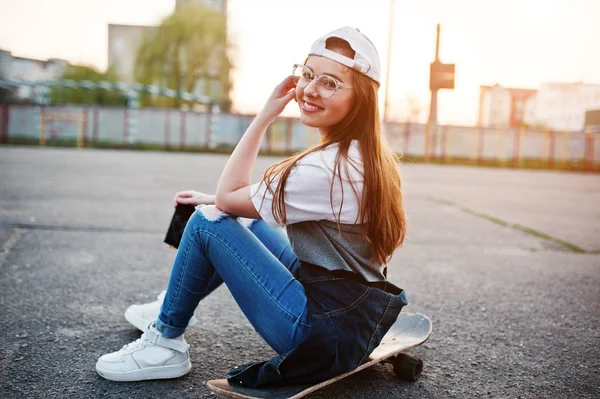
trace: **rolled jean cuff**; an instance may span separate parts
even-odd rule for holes
[[[185,327],[182,328],[176,327],[171,326],[163,322],[159,317],[156,321],[156,328],[161,334],[164,338],[175,338],[181,335],[185,332]]]

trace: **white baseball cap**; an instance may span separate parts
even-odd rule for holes
[[[380,63],[377,51],[373,43],[361,32],[358,29],[350,27],[342,27],[327,34],[318,39],[312,46],[309,55],[315,55],[325,57],[340,63],[353,69],[369,77],[380,84]],[[326,40],[333,37],[347,41],[355,53],[354,59],[345,56],[326,48]]]

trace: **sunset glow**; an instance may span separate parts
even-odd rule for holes
[[[439,119],[441,123],[471,125],[476,123],[480,85],[499,84],[512,87],[535,88],[547,81],[600,83],[600,54],[597,50],[600,36],[600,0],[431,0],[415,1],[395,0],[390,83],[390,119],[406,120],[408,96],[417,99],[421,106],[420,121],[426,118],[429,101],[428,81],[429,63],[434,59],[435,25],[441,23],[441,61],[456,64],[456,89],[440,92]],[[342,25],[358,27],[373,40],[379,51],[383,69],[388,61],[387,46],[389,0],[347,1],[229,0],[229,32],[234,45],[234,110],[243,113],[253,113],[258,110],[274,86],[290,72],[293,64],[303,61],[312,42],[321,35]],[[86,0],[22,0],[18,1],[0,0],[0,49],[11,51],[13,55],[40,59],[63,58],[74,63],[90,64],[102,69],[107,67],[107,23],[155,25],[174,8],[174,0]],[[286,110],[286,115],[298,115],[295,103]]]

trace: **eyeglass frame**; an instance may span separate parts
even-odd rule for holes
[[[321,98],[332,98],[337,92],[341,88],[353,88],[353,86],[339,81],[339,80],[331,76],[326,74],[318,75],[309,67],[303,64],[293,64],[292,76],[294,76],[294,71],[299,67],[303,69],[306,68],[312,73],[313,77],[305,86],[301,87],[302,88],[308,87],[311,82],[314,82],[317,87],[317,92]],[[326,77],[330,79],[336,83],[336,87],[333,93],[330,97],[323,97],[318,89],[319,87],[318,82],[321,77]],[[298,86],[297,81],[294,85]],[[300,81],[304,77],[300,77]]]

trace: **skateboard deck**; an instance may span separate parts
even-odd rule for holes
[[[421,373],[423,365],[422,361],[407,355],[401,352],[422,344],[429,338],[433,327],[431,321],[427,316],[417,313],[400,313],[399,317],[382,340],[380,344],[372,353],[368,361],[353,370],[317,384],[287,385],[269,388],[253,389],[231,384],[225,379],[207,381],[207,386],[212,392],[225,396],[238,399],[298,399],[373,365],[385,361],[391,361],[394,366],[394,371],[398,377],[411,381],[416,381]]]

